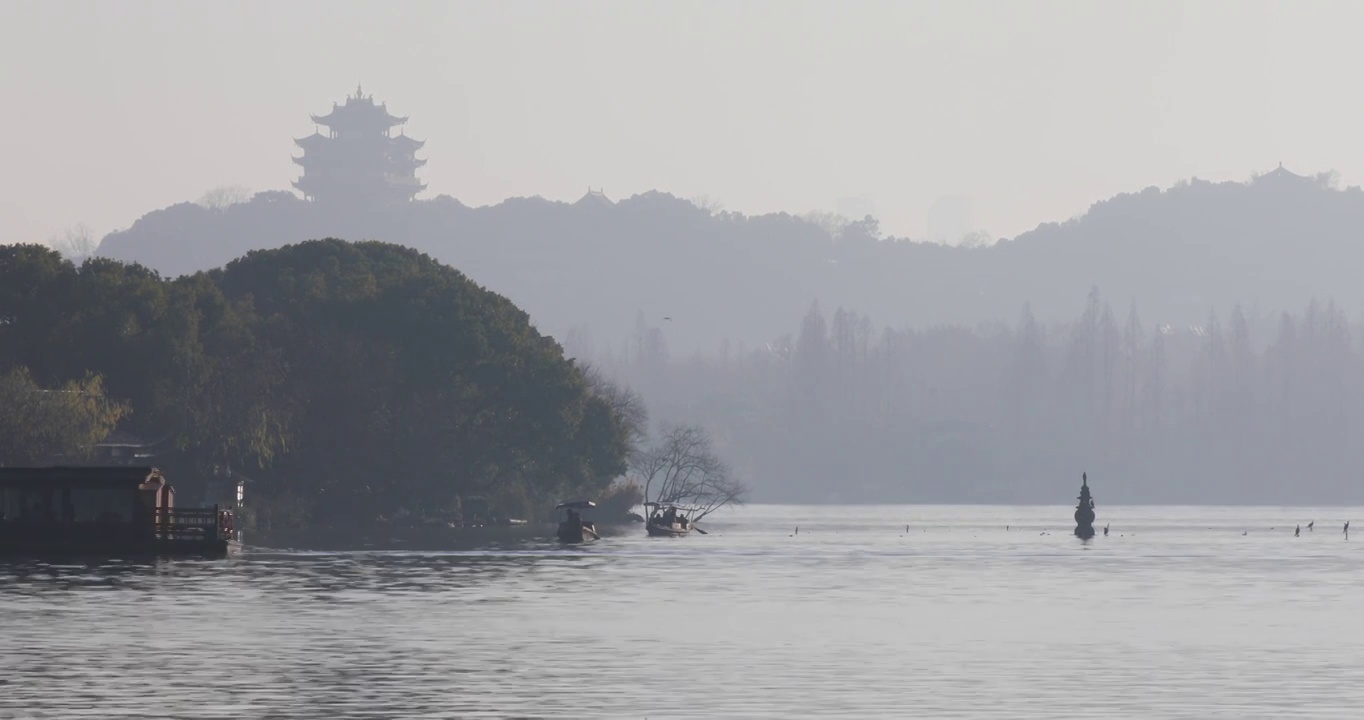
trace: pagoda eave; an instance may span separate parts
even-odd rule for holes
[[[317,125],[333,128],[352,123],[363,125],[371,123],[380,127],[390,128],[404,124],[409,120],[406,116],[398,117],[387,114],[366,116],[361,114],[359,118],[353,116],[349,116],[345,113],[339,113],[334,111],[324,116],[310,115],[310,119]]]

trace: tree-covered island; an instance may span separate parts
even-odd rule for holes
[[[475,521],[474,514],[537,518],[562,498],[599,496],[624,474],[633,448],[643,435],[645,416],[638,397],[578,366],[513,303],[417,251],[384,243],[319,240],[249,254],[219,269],[168,280],[140,265],[95,258],[76,266],[51,249],[37,245],[0,246],[0,464],[18,465],[59,459],[77,461],[113,429],[161,440],[171,451],[157,456],[157,464],[182,487],[192,488],[227,467],[249,475],[255,523],[272,527],[328,527],[436,523],[457,526]]]

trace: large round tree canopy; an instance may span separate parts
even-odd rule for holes
[[[317,523],[328,517],[344,522],[401,516],[458,517],[462,498],[476,495],[506,512],[532,513],[564,494],[595,491],[623,472],[628,441],[625,423],[591,387],[553,339],[540,334],[516,305],[419,252],[386,243],[320,240],[249,254],[218,270],[168,281],[144,269],[107,260],[92,260],[78,269],[39,247],[0,247],[0,342],[4,365],[28,367],[37,382],[56,384],[92,371],[103,375],[110,396],[132,402],[132,428],[146,435],[172,435],[182,463],[204,473],[217,464],[251,468],[261,481],[256,494],[286,501]]]

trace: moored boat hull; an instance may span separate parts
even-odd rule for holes
[[[592,542],[600,538],[593,523],[583,522],[575,527],[573,524],[565,522],[560,524],[557,531],[557,537],[560,542],[566,544],[582,544]]]
[[[686,527],[680,527],[675,524],[671,526],[657,524],[651,522],[646,525],[647,534],[651,537],[680,537],[688,535],[691,529],[690,524]]]

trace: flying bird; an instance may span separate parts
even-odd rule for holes
[[[673,319],[670,317],[666,316],[662,318],[662,319],[666,321],[670,321]]]

